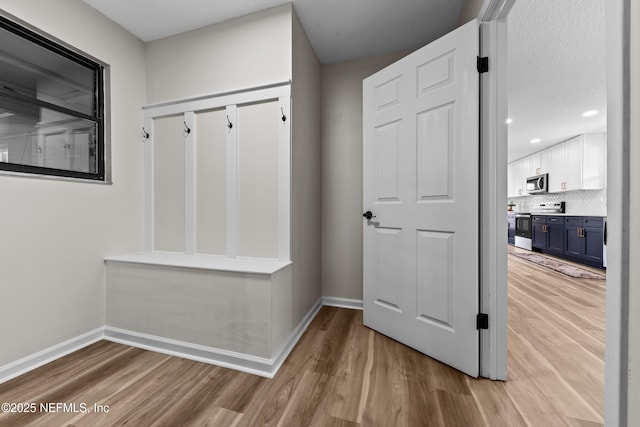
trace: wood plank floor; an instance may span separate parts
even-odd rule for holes
[[[506,383],[473,379],[362,326],[362,312],[324,306],[276,377],[271,380],[214,366],[102,341],[15,379],[0,385],[0,402],[76,404],[76,409],[52,406],[57,412],[0,413],[0,426],[206,426],[532,426],[598,426],[603,424],[604,329],[605,281],[572,279],[515,257],[509,256],[509,379]]]

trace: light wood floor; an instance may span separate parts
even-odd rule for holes
[[[102,341],[0,386],[0,402],[75,403],[79,411],[83,403],[92,411],[94,403],[110,408],[108,413],[0,413],[0,426],[96,426],[125,425],[136,426],[311,426],[546,426],[602,426],[604,359],[604,281],[571,279],[517,258],[509,256],[509,379],[506,383],[472,379],[362,326],[362,312],[324,306],[276,377],[270,380],[218,367]]]

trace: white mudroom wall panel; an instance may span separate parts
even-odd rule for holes
[[[185,252],[185,152],[183,115],[159,118],[154,121],[154,175],[153,179],[154,193],[154,249],[158,251]]]
[[[237,143],[238,155],[238,256],[278,258],[278,129],[280,113],[279,101],[238,106],[238,139]]]
[[[226,229],[227,215],[226,187],[227,183],[226,176],[227,172],[226,157],[227,132],[226,109],[199,112],[195,114],[196,174],[196,252],[204,254],[225,255],[227,248],[227,233]]]
[[[221,255],[230,258],[243,257],[290,261],[291,169],[290,82],[277,82],[270,85],[145,106],[144,128],[150,130],[145,145],[145,206],[146,252],[171,252],[181,254]]]

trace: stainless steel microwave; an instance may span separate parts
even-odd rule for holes
[[[526,179],[526,192],[529,194],[544,193],[548,193],[548,174],[541,174],[543,175],[538,175],[530,177]]]

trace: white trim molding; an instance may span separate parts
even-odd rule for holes
[[[494,380],[507,380],[507,261],[506,222],[504,216],[507,174],[507,130],[505,122],[507,114],[507,15],[516,0],[486,0],[480,12],[480,48],[481,56],[489,58],[489,71],[481,75],[481,118],[480,129],[481,147],[480,224],[480,311],[489,315],[489,329],[480,331],[480,375]]]
[[[81,349],[102,340],[104,336],[104,328],[101,327],[70,339],[8,364],[0,367],[0,384],[12,379]]]
[[[196,361],[215,365],[268,378],[273,378],[280,368],[322,306],[322,301],[320,298],[299,324],[276,351],[271,358],[265,358],[171,339],[108,326],[104,330],[104,339],[109,341]]]
[[[211,364],[270,378],[275,376],[310,324],[324,305],[349,309],[362,310],[362,300],[333,297],[321,297],[314,305],[276,351],[271,358],[264,358],[195,344],[108,326],[101,327],[0,367],[0,384],[24,374],[102,340],[105,340],[174,356]]]
[[[322,299],[323,305],[327,306],[359,310],[363,310],[363,300],[343,298],[337,297],[323,296]]]

